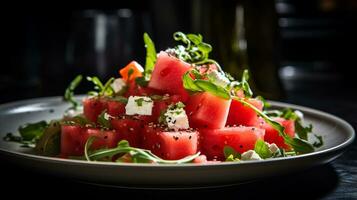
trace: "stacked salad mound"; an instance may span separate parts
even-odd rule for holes
[[[176,32],[173,36],[179,44],[173,48],[157,53],[154,44],[148,35],[144,33],[144,40],[147,51],[145,69],[138,62],[133,61],[119,71],[119,77],[114,77],[103,83],[96,77],[87,77],[95,86],[95,90],[88,92],[89,96],[82,101],[83,109],[73,96],[75,89],[83,78],[80,74],[71,83],[64,94],[64,100],[72,104],[65,114],[63,119],[39,124],[29,124],[19,129],[21,137],[14,136],[10,134],[4,139],[29,145],[33,144],[40,154],[95,161],[148,163],[165,163],[169,164],[193,162],[198,163],[229,161],[239,162],[250,160],[259,160],[290,156],[312,152],[317,147],[322,146],[322,138],[317,135],[314,144],[307,142],[313,126],[304,126],[302,113],[291,109],[277,110],[266,110],[270,105],[260,97],[254,98],[248,82],[249,72],[244,70],[240,79],[236,80],[222,69],[218,63],[209,57],[212,48],[209,44],[204,43],[201,35],[187,34]],[[36,130],[35,133],[28,133],[25,129]],[[41,127],[40,131],[36,128],[30,127]],[[32,136],[24,138],[26,134]]]

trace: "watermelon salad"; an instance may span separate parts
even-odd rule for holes
[[[237,80],[223,70],[217,62],[209,57],[212,47],[204,42],[200,34],[187,34],[177,32],[172,36],[177,43],[175,47],[157,53],[153,42],[148,34],[144,33],[144,41],[147,52],[145,67],[133,60],[105,83],[97,77],[85,77],[94,86],[94,90],[88,92],[88,96],[81,101],[74,97],[74,91],[83,79],[83,75],[78,75],[67,88],[63,99],[71,105],[65,113],[63,119],[27,124],[19,128],[20,137],[9,133],[4,139],[8,141],[21,142],[23,146],[32,147],[41,155],[61,157],[67,159],[79,159],[91,161],[170,164],[191,163],[236,162],[270,159],[309,153],[322,145],[322,137],[312,134],[312,125],[306,126],[303,121],[303,113],[290,109],[272,110],[267,102],[261,97],[255,97],[249,85],[249,70],[242,71],[242,77]]]

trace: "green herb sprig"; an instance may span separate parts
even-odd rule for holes
[[[177,160],[165,160],[159,157],[152,153],[148,150],[139,148],[131,147],[126,139],[119,142],[117,147],[109,149],[104,149],[96,150],[92,152],[90,151],[90,147],[96,138],[93,136],[88,139],[85,145],[85,158],[89,161],[111,161],[114,155],[119,155],[130,154],[131,158],[132,158],[133,162],[140,163],[148,163],[153,162],[161,164],[178,164],[187,163],[192,161],[201,154],[199,152],[190,156]]]
[[[212,81],[200,79],[192,79],[190,73],[196,70],[194,70],[186,72],[183,76],[183,85],[186,90],[193,92],[209,92],[215,95],[224,99],[230,99],[231,97],[230,93],[224,88],[220,86],[213,83]]]
[[[202,35],[198,34],[185,34],[181,32],[175,32],[173,35],[174,40],[182,43],[184,44],[178,45],[174,48],[174,52],[177,57],[181,60],[182,60],[191,64],[201,65],[208,64],[215,64],[220,72],[224,72],[223,71],[220,66],[215,60],[211,59],[209,59],[209,54],[212,50],[212,46],[210,44],[203,42],[203,38]]]
[[[25,147],[34,147],[36,143],[42,136],[44,132],[48,126],[48,123],[45,121],[41,121],[33,123],[29,123],[19,127],[18,130],[20,134],[20,136],[16,136],[11,133],[8,133],[3,139],[3,140],[12,142],[16,142],[21,144]]]
[[[154,43],[147,33],[144,33],[143,37],[146,49],[146,55],[145,72],[144,70],[145,76],[145,80],[150,80],[151,74],[154,68],[157,58],[157,54]]]
[[[94,85],[94,89],[97,91],[89,91],[88,94],[94,96],[112,96],[114,93],[114,91],[111,85],[114,81],[115,80],[113,77],[108,80],[105,84],[102,83],[98,77],[94,76],[92,77],[87,77],[87,80],[93,83]]]
[[[81,82],[83,78],[83,76],[81,75],[77,75],[71,82],[67,88],[66,89],[63,98],[63,100],[72,104],[71,108],[69,109],[77,109],[79,105],[79,101],[78,103],[74,98],[74,90],[78,87]]]
[[[277,130],[280,136],[283,137],[285,143],[291,146],[296,152],[300,154],[309,153],[314,151],[314,147],[309,143],[305,140],[298,138],[292,138],[290,137],[284,132],[285,128],[277,122],[258,109],[254,106],[245,100],[238,97],[232,97],[233,99],[238,101],[252,109],[276,130]]]

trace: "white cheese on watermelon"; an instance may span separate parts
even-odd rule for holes
[[[143,115],[152,115],[153,102],[151,98],[146,96],[131,96],[128,98],[128,102],[126,106],[125,105],[126,115],[136,115],[134,114]]]

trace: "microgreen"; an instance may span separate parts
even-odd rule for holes
[[[208,64],[214,64],[217,66],[218,70],[222,72],[222,70],[217,62],[211,59],[209,59],[209,54],[212,50],[212,46],[210,44],[203,42],[203,38],[202,35],[198,34],[185,34],[181,32],[175,32],[173,35],[174,40],[182,43],[183,44],[178,45],[174,48],[174,52],[175,56],[181,60],[182,60],[191,64],[201,65]]]
[[[273,155],[269,148],[268,144],[265,143],[262,139],[258,139],[255,144],[254,150],[260,157],[264,159],[272,157]]]
[[[151,74],[154,68],[155,63],[157,58],[157,55],[154,43],[153,42],[147,33],[143,33],[145,34],[143,36],[146,49],[146,55],[145,72],[144,70],[145,76],[145,80],[150,80]]]
[[[248,102],[238,97],[233,97],[233,99],[238,101],[252,109],[276,130],[277,130],[280,136],[283,137],[285,143],[291,146],[296,152],[300,154],[313,152],[314,151],[314,147],[309,143],[305,140],[298,138],[292,138],[290,137],[284,132],[285,128],[277,122],[275,121],[264,113]]]
[[[87,77],[87,80],[93,83],[95,87],[93,88],[97,91],[92,91],[88,92],[89,95],[98,96],[110,96],[114,94],[113,88],[111,86],[115,79],[113,77],[108,80],[105,84],[102,83],[98,77],[94,76],[92,77]]]
[[[226,161],[240,161],[241,155],[241,154],[231,147],[227,145],[225,145],[223,149],[223,151]]]
[[[66,89],[63,98],[63,100],[72,104],[72,107],[70,107],[76,110],[79,104],[74,98],[74,91],[78,86],[82,80],[83,76],[81,75],[77,75],[71,82],[67,88]]]
[[[178,160],[165,160],[159,157],[154,154],[149,150],[139,148],[131,147],[127,140],[121,140],[115,148],[105,149],[96,150],[92,152],[90,151],[90,147],[96,138],[93,136],[88,139],[85,145],[85,156],[88,161],[103,161],[107,160],[111,161],[111,158],[116,155],[120,155],[129,154],[134,162],[152,162],[162,164],[179,164],[191,162],[194,159],[200,155],[200,152],[197,153]]]
[[[248,82],[249,78],[249,72],[248,70],[244,70],[242,76],[241,81],[232,81],[230,84],[230,88],[235,91],[239,90],[243,90],[244,93],[246,97],[252,97],[253,95],[253,93],[250,87]]]

